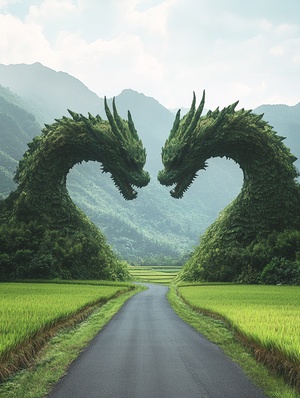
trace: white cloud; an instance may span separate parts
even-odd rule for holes
[[[30,6],[28,15],[26,18],[26,22],[34,22],[39,21],[39,23],[45,20],[60,18],[67,16],[71,13],[77,12],[77,7],[73,4],[71,0],[45,0],[39,5],[34,5]]]
[[[75,76],[99,95],[113,96],[118,94],[125,88],[131,88],[156,98],[167,107],[189,106],[193,89],[201,96],[203,88],[207,90],[207,107],[225,106],[239,99],[242,107],[251,108],[278,98],[281,103],[285,102],[291,105],[299,101],[300,84],[299,71],[300,26],[295,14],[296,10],[287,6],[294,0],[286,0],[284,11],[276,1],[270,13],[266,7],[259,8],[261,1],[253,0],[251,7],[236,0],[228,0],[225,7],[223,0],[203,0],[196,2],[192,0],[77,0],[39,0],[32,4],[29,0],[23,3],[24,18],[9,13],[9,1],[0,0],[0,7],[5,5],[5,13],[0,14],[0,63],[30,63],[38,61],[56,70],[62,70]]]
[[[10,63],[32,63],[38,61],[45,62],[47,63],[51,56],[55,58],[55,54],[53,54],[46,39],[45,38],[42,32],[42,26],[34,24],[25,24],[18,19],[11,15],[0,15],[0,37],[2,37],[0,44],[0,62],[9,64]]]
[[[0,0],[0,9],[3,8],[4,8],[10,4],[18,3],[21,0]]]
[[[271,48],[270,49],[270,54],[274,55],[275,56],[279,56],[279,57],[283,55],[284,55],[284,49],[282,45],[277,45]]]
[[[160,80],[163,73],[163,67],[157,60],[145,51],[142,43],[137,36],[130,35],[121,37],[111,40],[97,40],[91,43],[87,43],[77,35],[71,35],[66,32],[60,34],[57,44],[57,49],[63,60],[62,70],[67,70],[76,77],[80,77],[86,84],[100,95],[104,95],[111,96],[116,95],[120,92],[120,88],[129,88],[138,89],[142,82],[152,82],[156,80]]]

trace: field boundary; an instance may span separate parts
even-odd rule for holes
[[[129,286],[108,297],[97,300],[76,311],[72,314],[70,316],[59,319],[54,323],[49,325],[46,325],[40,329],[34,334],[13,348],[3,353],[0,358],[0,382],[2,382],[17,371],[28,367],[35,362],[34,361],[40,351],[49,340],[60,330],[64,328],[70,328],[82,322],[98,308],[109,301],[135,289],[135,286]]]
[[[169,286],[172,283],[182,267],[178,266],[155,266],[128,266],[129,272],[133,279],[138,282],[151,283],[155,283]]]
[[[253,355],[256,360],[266,366],[270,371],[274,372],[283,377],[288,384],[299,392],[300,392],[300,364],[298,360],[294,362],[290,360],[281,352],[275,349],[268,350],[253,339],[241,332],[238,327],[233,324],[230,320],[216,312],[194,306],[187,301],[178,290],[178,286],[173,285],[175,292],[179,299],[187,305],[190,309],[199,314],[201,314],[223,322],[228,329],[232,331],[236,339]]]

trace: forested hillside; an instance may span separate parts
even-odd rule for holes
[[[127,119],[127,110],[130,110],[136,127],[147,151],[147,161],[145,169],[151,173],[151,183],[140,191],[135,201],[126,202],[119,194],[108,175],[101,173],[99,164],[88,163],[75,166],[68,176],[68,188],[74,201],[104,233],[115,251],[130,262],[139,263],[146,263],[164,260],[176,261],[191,251],[198,242],[200,236],[213,221],[221,210],[237,195],[242,184],[242,173],[238,166],[231,161],[223,159],[211,159],[207,171],[201,173],[182,200],[171,199],[167,188],[161,186],[157,181],[157,171],[162,168],[160,153],[174,121],[174,114],[152,98],[128,89],[116,97],[116,103],[121,116]],[[54,119],[66,115],[68,109],[84,114],[88,113],[104,115],[103,99],[98,97],[79,81],[66,73],[56,72],[39,64],[0,66],[0,113],[0,191],[3,198],[14,186],[12,181],[13,171],[32,137],[39,133],[43,123],[52,123]],[[280,135],[287,136],[286,142],[296,156],[300,157],[300,105],[293,107],[281,106],[266,106],[257,110],[258,113],[265,112],[265,119],[275,126]]]
[[[270,123],[278,133],[280,135],[286,138],[284,142],[286,146],[290,148],[293,154],[298,157],[295,163],[296,167],[300,170],[300,104],[299,102],[296,106],[278,105],[263,105],[254,110],[255,113],[260,114],[264,113],[264,119]]]
[[[33,115],[24,109],[26,106],[24,102],[7,89],[1,86],[0,87],[0,198],[6,197],[11,190],[15,189],[15,185],[13,181],[14,172],[19,160],[27,148],[26,142],[27,144],[35,135],[40,134],[40,127]]]

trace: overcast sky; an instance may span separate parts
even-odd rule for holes
[[[206,90],[206,108],[224,107],[240,99],[240,107],[251,109],[266,103],[282,103],[294,105],[300,102],[300,0],[99,0],[0,0],[0,63],[7,64],[39,62],[55,70],[66,72],[81,80],[84,84],[101,97],[118,95],[123,89],[129,88],[153,97],[166,107],[170,108],[190,106],[193,90],[200,100],[202,89]]]

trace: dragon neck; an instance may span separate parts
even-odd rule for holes
[[[248,114],[244,126],[241,119],[237,120],[232,116],[232,123],[228,122],[214,138],[209,157],[225,157],[233,159],[242,169],[244,177],[242,189],[237,198],[229,205],[228,212],[232,218],[232,225],[239,225],[244,222],[249,233],[249,241],[260,231],[263,235],[273,230],[280,230],[291,227],[300,220],[295,221],[295,215],[300,213],[300,192],[299,185],[295,180],[298,173],[293,163],[296,159],[282,142],[282,137],[277,136],[270,126],[255,115]]]
[[[240,123],[236,129],[234,125],[229,125],[224,129],[222,129],[222,137],[214,143],[211,157],[226,157],[232,159],[239,165],[243,172],[244,177],[243,190],[247,190],[249,194],[253,194],[257,195],[258,189],[265,193],[267,188],[271,194],[278,191],[282,187],[286,187],[287,183],[294,187],[295,185],[295,178],[299,175],[293,164],[296,158],[292,155],[287,147],[282,142],[283,138],[276,135],[268,125],[264,123],[265,132],[253,125],[253,129],[249,129],[249,121],[247,118],[247,125],[244,126]],[[263,198],[264,202],[266,198],[264,194]]]
[[[42,136],[35,138],[19,164],[15,179],[19,184],[17,192],[20,198],[19,202],[19,208],[25,216],[37,215],[63,220],[72,214],[76,214],[75,206],[68,194],[66,183],[67,176],[70,170],[74,165],[83,161],[96,161],[105,163],[105,141],[101,144],[98,135],[97,143],[93,140],[93,136],[80,128],[80,124],[73,125],[68,128],[65,126],[63,131],[51,129],[50,131],[44,130]]]
[[[66,186],[66,177],[70,170],[74,165],[83,161],[104,161],[104,157],[101,157],[101,146],[94,147],[92,141],[88,135],[77,136],[73,133],[71,137],[67,132],[62,135],[54,135],[43,141],[30,157],[31,168],[28,167],[29,162],[27,162],[26,170],[20,181],[20,188],[28,192],[35,192],[42,196],[52,191],[52,197],[55,191],[59,191]]]

